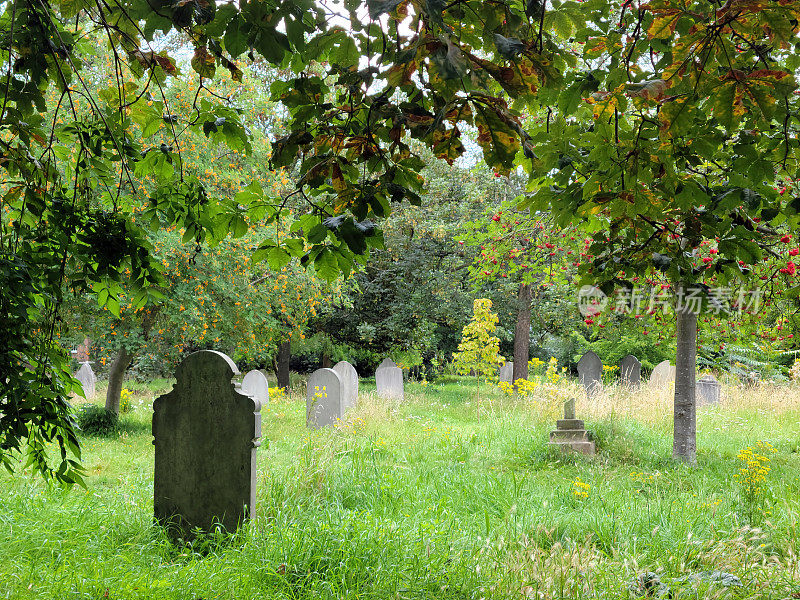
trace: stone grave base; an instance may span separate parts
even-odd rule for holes
[[[556,447],[564,451],[573,451],[582,453],[588,455],[592,455],[596,454],[596,447],[595,443],[592,439],[592,433],[584,428],[584,421],[579,419],[561,419],[556,422],[557,429],[551,432],[549,446]]]

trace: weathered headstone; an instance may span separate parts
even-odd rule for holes
[[[339,376],[342,387],[342,399],[343,411],[353,408],[357,405],[359,380],[357,371],[353,365],[347,361],[340,361],[332,368]]]
[[[261,370],[250,370],[243,378],[241,384],[241,391],[245,394],[254,397],[259,403],[262,409],[268,408],[269,400],[269,386],[267,377]]]
[[[395,399],[402,401],[404,397],[403,376],[402,369],[396,366],[394,362],[387,358],[379,366],[375,373],[377,393],[379,397]]]
[[[75,374],[74,377],[79,380],[82,386],[84,393],[85,399],[92,399],[96,393],[96,383],[97,379],[91,367],[91,363],[87,361],[81,363],[81,366]]]
[[[665,388],[669,386],[669,384],[675,380],[676,367],[670,364],[669,360],[665,360],[658,364],[653,370],[650,377],[649,382],[652,386]]]
[[[227,531],[233,531],[244,519],[254,517],[256,506],[256,449],[260,445],[261,429],[260,404],[252,397],[241,393],[239,385],[232,380],[240,373],[232,360],[221,352],[205,350],[188,355],[176,370],[176,382],[171,391],[154,400],[153,431],[155,450],[154,499],[155,518],[173,534],[191,538],[192,530],[211,531],[219,524]]]
[[[641,382],[641,363],[634,355],[627,355],[621,360],[619,364],[621,383],[624,386],[634,388],[639,386]]]
[[[721,395],[721,384],[713,375],[707,374],[696,381],[695,388],[696,402],[697,406],[712,404],[719,404]]]
[[[342,400],[342,386],[340,378],[335,370],[327,368],[320,368],[309,377],[307,385],[307,427],[318,428],[334,424],[345,415]]]
[[[506,362],[500,367],[499,374],[499,381],[504,382],[513,383],[513,370],[514,362]]]
[[[587,351],[581,358],[577,365],[577,368],[580,382],[586,391],[587,397],[591,397],[602,391],[602,363],[597,354],[592,351]]]
[[[562,450],[570,450],[590,455],[596,454],[596,446],[591,431],[585,430],[584,421],[575,418],[575,398],[565,401],[564,408],[564,419],[557,420],[556,429],[550,433],[550,445],[558,448]]]

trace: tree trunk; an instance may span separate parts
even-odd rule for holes
[[[331,368],[332,364],[331,358],[327,352],[324,352],[322,356],[322,368]]]
[[[116,356],[110,365],[108,385],[105,408],[119,415],[121,394],[125,371],[130,364],[134,356],[124,348],[120,348]]]
[[[676,311],[677,325],[677,347],[674,404],[674,433],[673,458],[691,464],[696,464],[696,410],[695,387],[696,357],[697,314],[690,311],[689,307]]]
[[[522,283],[519,288],[518,295],[517,316],[515,329],[514,342],[513,372],[512,379],[514,382],[520,379],[528,379],[528,366],[530,342],[531,308],[531,290],[530,285]]]
[[[288,395],[290,384],[290,371],[289,367],[291,352],[291,347],[290,340],[280,343],[276,360],[274,362],[274,368],[277,380],[277,384],[279,388],[283,388]]]

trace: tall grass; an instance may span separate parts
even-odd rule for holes
[[[563,383],[560,396],[576,395],[579,413],[600,443],[595,458],[560,454],[547,447],[548,434],[561,410],[560,402],[545,396],[526,400],[507,397],[488,387],[482,390],[480,421],[472,382],[461,384],[407,384],[405,404],[378,400],[371,385],[363,383],[360,403],[339,428],[309,432],[304,427],[305,404],[298,394],[272,402],[263,415],[264,442],[259,450],[258,517],[232,536],[209,536],[190,546],[172,545],[152,522],[152,438],[148,432],[153,389],[136,390],[136,410],[122,418],[120,434],[110,439],[86,438],[84,448],[89,490],[50,488],[26,475],[0,477],[0,598],[178,598],[182,599],[347,598],[628,598],[628,582],[651,572],[678,598],[754,597],[787,598],[800,592],[798,517],[800,513],[800,392],[792,387],[725,388],[721,405],[701,408],[698,415],[699,467],[691,468],[671,463],[671,398],[669,390],[607,388],[602,395],[588,402],[571,383]],[[768,513],[756,524],[748,517],[736,480],[739,450],[761,439],[776,446],[768,479]],[[727,587],[715,580],[714,571],[735,574],[742,586]],[[585,499],[573,493],[577,477],[591,486]]]

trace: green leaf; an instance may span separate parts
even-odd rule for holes
[[[284,249],[276,246],[269,250],[267,257],[267,262],[272,270],[277,271],[289,264],[291,257]]]
[[[382,14],[389,13],[395,9],[403,0],[367,0],[367,3],[370,19],[375,20]]]

